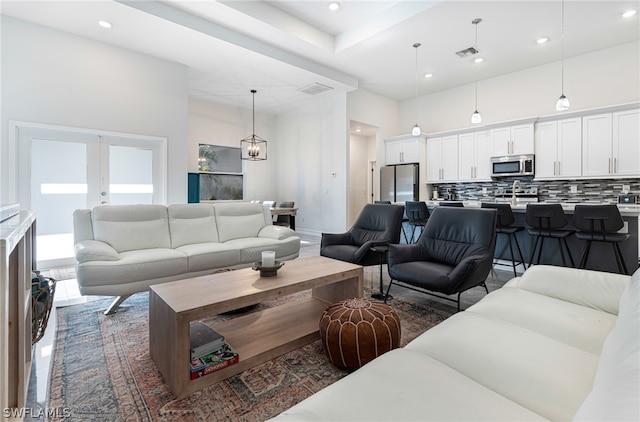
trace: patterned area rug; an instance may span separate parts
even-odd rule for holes
[[[177,400],[170,391],[149,355],[148,346],[148,293],[139,293],[126,300],[115,315],[105,317],[102,313],[112,299],[58,309],[58,323],[50,374],[47,408],[68,408],[71,421],[263,421],[276,415],[314,393],[345,376],[347,372],[332,366],[323,351],[319,340],[192,394],[185,399]],[[444,312],[393,298],[390,303],[401,318],[402,346],[451,315]],[[275,301],[267,302],[248,312],[253,312],[310,294],[304,292]],[[235,317],[234,315],[218,315],[206,321],[212,323]]]

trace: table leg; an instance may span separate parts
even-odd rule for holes
[[[379,270],[379,293],[374,293],[370,296],[374,299],[381,300],[385,301],[392,298],[392,296],[390,295],[385,295],[384,293],[383,280],[383,273],[382,266],[383,268],[384,255],[383,253],[379,253],[380,257]]]

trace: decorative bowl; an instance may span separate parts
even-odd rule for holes
[[[277,275],[277,271],[284,265],[284,262],[276,260],[274,266],[267,267],[263,267],[260,261],[254,263],[251,268],[254,270],[260,271],[260,277],[273,277]]]

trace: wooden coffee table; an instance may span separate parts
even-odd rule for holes
[[[149,343],[150,354],[173,393],[180,398],[309,343],[319,338],[319,319],[328,305],[347,298],[362,297],[363,289],[363,270],[361,266],[318,256],[287,261],[275,277],[261,278],[259,272],[249,269],[225,272],[150,286],[149,307]],[[313,289],[311,297],[286,303],[263,311],[250,313],[221,323],[214,327],[240,355],[239,363],[194,380],[190,380],[189,322],[309,289]]]

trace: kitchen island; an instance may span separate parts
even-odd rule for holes
[[[639,258],[639,225],[640,205],[629,205],[625,204],[618,207],[626,226],[620,231],[631,235],[628,239],[619,244],[628,270],[631,274],[638,268]],[[600,242],[593,242],[586,267],[588,269],[610,272],[619,272],[612,247],[608,244]],[[562,265],[562,261],[559,249],[559,244],[556,240],[546,239],[539,264]],[[528,266],[534,238],[525,230],[517,233],[517,238]],[[585,242],[578,239],[574,236],[570,236],[567,240],[570,252],[576,265],[579,265]],[[508,242],[506,236],[498,236],[495,257],[508,262],[510,267],[510,255]],[[515,226],[527,227],[525,220],[526,203],[511,205],[514,214]],[[569,222],[565,229],[576,230],[572,223],[574,207],[580,203],[563,203],[562,206]],[[481,201],[462,201],[465,207],[481,207]],[[431,210],[439,205],[439,201],[428,201],[427,205]]]

